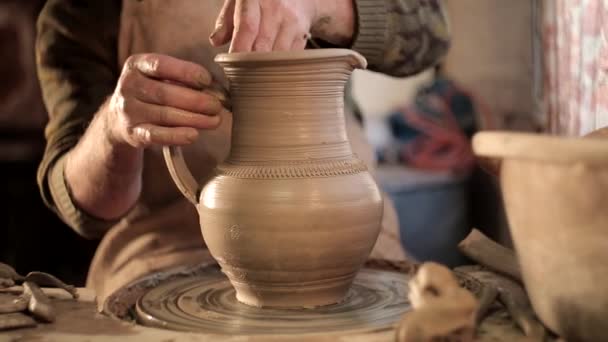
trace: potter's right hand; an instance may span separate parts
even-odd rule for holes
[[[105,120],[106,132],[111,140],[119,144],[125,143],[134,147],[144,147],[155,144],[164,145],[187,145],[197,140],[199,129],[213,129],[219,126],[221,119],[220,114],[224,109],[218,98],[210,93],[202,90],[210,86],[212,81],[210,73],[200,65],[159,54],[141,54],[131,56],[125,63],[116,88],[108,104]]]

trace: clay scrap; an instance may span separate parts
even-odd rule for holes
[[[459,250],[465,255],[479,264],[484,266],[494,271],[508,276],[522,283],[521,271],[515,253],[511,250],[493,241],[477,229],[473,229],[469,235],[458,245]]]
[[[34,271],[27,274],[24,278],[24,282],[28,282],[33,283],[39,286],[45,287],[49,287],[58,288],[62,289],[69,293],[74,299],[78,299],[78,294],[75,286],[69,285],[52,275],[47,273]]]
[[[0,314],[7,314],[25,311],[27,309],[29,302],[27,298],[23,296],[21,296],[14,298],[12,297],[4,300],[0,296]]]
[[[51,304],[50,300],[42,291],[39,286],[32,282],[27,281],[23,283],[24,293],[25,298],[29,299],[28,307],[28,311],[36,318],[44,322],[53,322],[55,319],[55,313]]]
[[[15,285],[15,281],[17,280],[21,280],[23,277],[16,272],[12,267],[6,264],[2,263],[0,263],[0,288],[5,288],[10,287]]]
[[[12,313],[8,314],[0,315],[0,331],[12,329],[32,327],[36,326],[35,320],[29,316],[21,313]]]
[[[491,308],[495,302],[498,296],[498,289],[494,286],[486,284],[483,284],[480,294],[478,298],[479,302],[479,307],[477,311],[476,320],[476,324],[480,325],[484,319],[488,315]]]
[[[475,335],[477,312],[479,308],[479,303],[472,293],[462,287],[453,273],[447,267],[434,263],[425,263],[420,266],[415,276],[409,283],[409,298],[414,310],[404,316],[397,328],[396,335],[396,340],[400,342],[449,341],[460,342],[473,341]]]
[[[490,239],[478,230],[474,229],[459,245],[459,249],[472,260],[487,268],[475,267],[461,267],[456,269],[467,273],[482,282],[486,291],[481,300],[482,304],[481,313],[493,304],[496,298],[505,306],[511,317],[520,328],[525,336],[541,341],[546,337],[546,329],[537,319],[523,286],[520,269],[514,252]],[[478,322],[483,319],[482,315],[478,314]]]
[[[48,287],[61,288],[70,294],[74,299],[78,298],[78,294],[74,286],[66,284],[57,278],[47,273],[41,272],[30,272],[24,277],[19,274],[10,266],[0,262],[0,289],[4,289],[0,296],[0,331],[35,326],[36,320],[41,322],[50,323],[55,320],[55,311],[52,305],[50,298],[42,291],[41,287]],[[14,287],[14,285],[21,285],[21,288]]]
[[[409,298],[412,304],[413,311],[405,315],[397,328],[396,342],[474,341],[476,329],[494,307],[504,307],[525,336],[532,341],[544,341],[548,335],[547,330],[537,318],[521,282],[521,274],[515,253],[511,250],[498,244],[479,231],[474,229],[459,245],[461,251],[479,265],[458,267],[452,271],[446,267],[435,263],[424,263],[418,267],[415,275],[409,283]],[[481,287],[474,295],[460,284],[456,275],[463,274],[473,278],[481,283]]]
[[[477,266],[458,267],[457,270],[464,272],[480,281],[484,284],[484,288],[493,288],[497,294],[494,298],[505,307],[511,318],[520,329],[524,335],[536,341],[542,341],[547,335],[547,331],[537,318],[535,313],[532,308],[526,292],[522,286],[509,278]]]

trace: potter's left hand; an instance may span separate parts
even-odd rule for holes
[[[225,0],[224,6],[216,22],[216,28],[210,37],[211,43],[215,46],[221,46],[231,41],[230,52],[294,50],[304,50],[309,35],[337,45],[347,45],[352,39],[355,28],[355,18],[353,0]]]

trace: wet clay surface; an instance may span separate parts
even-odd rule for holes
[[[137,317],[145,325],[188,331],[199,331],[246,335],[273,334],[306,334],[324,332],[333,332],[350,333],[391,329],[393,324],[411,307],[407,299],[407,285],[408,277],[399,273],[366,269],[360,272],[344,301],[333,305],[306,309],[256,308],[240,303],[236,300],[235,291],[226,277],[219,271],[202,276],[194,277],[167,282],[146,293],[137,303]]]

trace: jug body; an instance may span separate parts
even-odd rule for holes
[[[197,204],[204,241],[236,290],[238,300],[246,304],[263,307],[312,307],[336,303],[344,298],[357,273],[370,254],[380,232],[383,210],[381,193],[364,163],[353,154],[346,132],[343,101],[345,84],[355,68],[365,66],[365,60],[354,51],[326,49],[292,52],[222,54],[216,58],[229,79],[233,121],[231,152],[227,160],[216,168],[216,176],[201,189]]]

